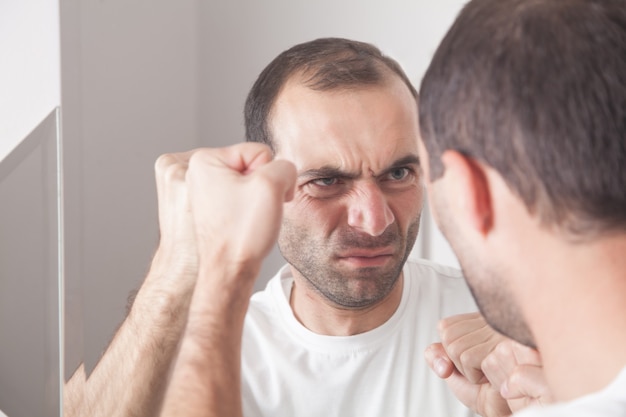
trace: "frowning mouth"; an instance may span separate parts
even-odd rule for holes
[[[379,249],[356,249],[344,252],[339,255],[338,258],[341,262],[345,262],[358,267],[362,267],[381,266],[390,261],[393,257],[393,250],[390,248],[383,248]]]
[[[382,256],[391,256],[394,252],[393,248],[387,247],[382,248],[369,249],[363,248],[356,248],[344,251],[339,253],[338,257],[340,258],[357,257],[370,258]]]

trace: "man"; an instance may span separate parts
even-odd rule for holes
[[[334,38],[302,43],[280,54],[261,74],[246,101],[246,126],[248,138],[266,143],[270,150],[258,144],[217,150],[200,150],[161,156],[156,165],[161,240],[149,273],[125,322],[88,381],[80,408],[94,415],[154,415],[159,408],[168,370],[186,325],[186,334],[174,376],[186,379],[185,389],[174,389],[164,409],[187,414],[195,404],[216,399],[222,415],[239,415],[241,396],[244,416],[399,415],[462,416],[472,414],[425,365],[422,351],[437,338],[437,319],[476,309],[459,271],[422,261],[406,261],[417,236],[423,189],[418,156],[417,93],[397,63],[369,44]],[[277,207],[286,197],[294,198],[285,204],[278,240],[281,251],[289,264],[248,304],[250,284],[258,269],[267,241],[278,233],[274,215],[282,218]],[[271,164],[265,165],[273,155],[278,160],[288,160],[296,169],[295,189],[287,193],[286,179],[276,184]],[[488,401],[464,401],[472,408],[491,416],[509,412],[506,402],[493,389]],[[484,353],[471,355],[470,367],[480,369],[480,360],[502,340],[479,319],[470,329],[482,329]],[[196,391],[195,382],[212,376],[222,381],[208,397]],[[130,381],[122,388],[111,379]],[[262,218],[269,210],[272,214],[266,223]],[[237,344],[243,330],[242,348]]]
[[[614,0],[474,0],[464,8],[438,49],[422,82],[419,101],[423,165],[431,203],[439,224],[457,254],[470,287],[485,318],[497,330],[541,352],[548,385],[556,400],[565,404],[519,414],[526,416],[626,416],[626,221],[626,3]],[[493,384],[502,381],[497,357],[485,360],[482,368]],[[459,390],[464,378],[453,373],[449,383]],[[507,396],[511,387],[504,383],[500,389]]]
[[[288,263],[269,283],[266,290],[252,297],[244,328],[242,366],[244,415],[266,416],[427,415],[464,415],[468,412],[424,366],[423,351],[437,336],[437,319],[476,309],[460,275],[452,269],[407,259],[418,232],[423,193],[418,156],[417,93],[398,64],[369,44],[344,39],[324,38],[297,45],[278,55],[261,73],[247,98],[245,109],[247,139],[267,144],[277,159],[293,162],[298,173],[292,202],[286,203],[277,246]]]

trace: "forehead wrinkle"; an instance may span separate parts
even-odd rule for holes
[[[333,176],[340,175],[344,177],[368,177],[390,172],[390,161],[399,157],[417,154],[417,110],[414,99],[405,97],[408,92],[399,80],[397,86],[392,82],[389,88],[376,87],[344,91],[313,91],[299,84],[290,84],[278,97],[273,109],[272,127],[275,140],[279,143],[277,155],[294,163],[298,169],[298,178]]]

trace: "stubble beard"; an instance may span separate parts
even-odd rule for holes
[[[414,245],[419,227],[419,215],[416,220],[408,226],[406,236],[402,236],[394,222],[382,235],[375,237],[363,234],[350,229],[335,232],[330,238],[324,240],[315,237],[304,228],[297,226],[285,219],[282,226],[278,246],[284,258],[303,278],[308,286],[336,306],[349,309],[361,309],[374,305],[382,300],[390,293],[401,275],[403,267]],[[394,248],[393,263],[384,267],[367,267],[352,269],[340,266],[336,254],[355,248],[371,248],[390,247]]]
[[[439,228],[452,248],[458,259],[462,271],[471,293],[481,313],[487,322],[494,330],[527,346],[536,348],[534,338],[512,293],[508,288],[505,271],[495,266],[494,262],[480,262],[470,246],[463,238],[447,209],[447,205],[440,201],[432,194],[433,207],[436,211],[439,219]]]

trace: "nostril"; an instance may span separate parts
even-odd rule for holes
[[[395,216],[385,201],[383,204],[374,204],[351,207],[348,216],[348,224],[352,227],[356,228],[373,236],[378,236],[382,234],[394,220]]]

